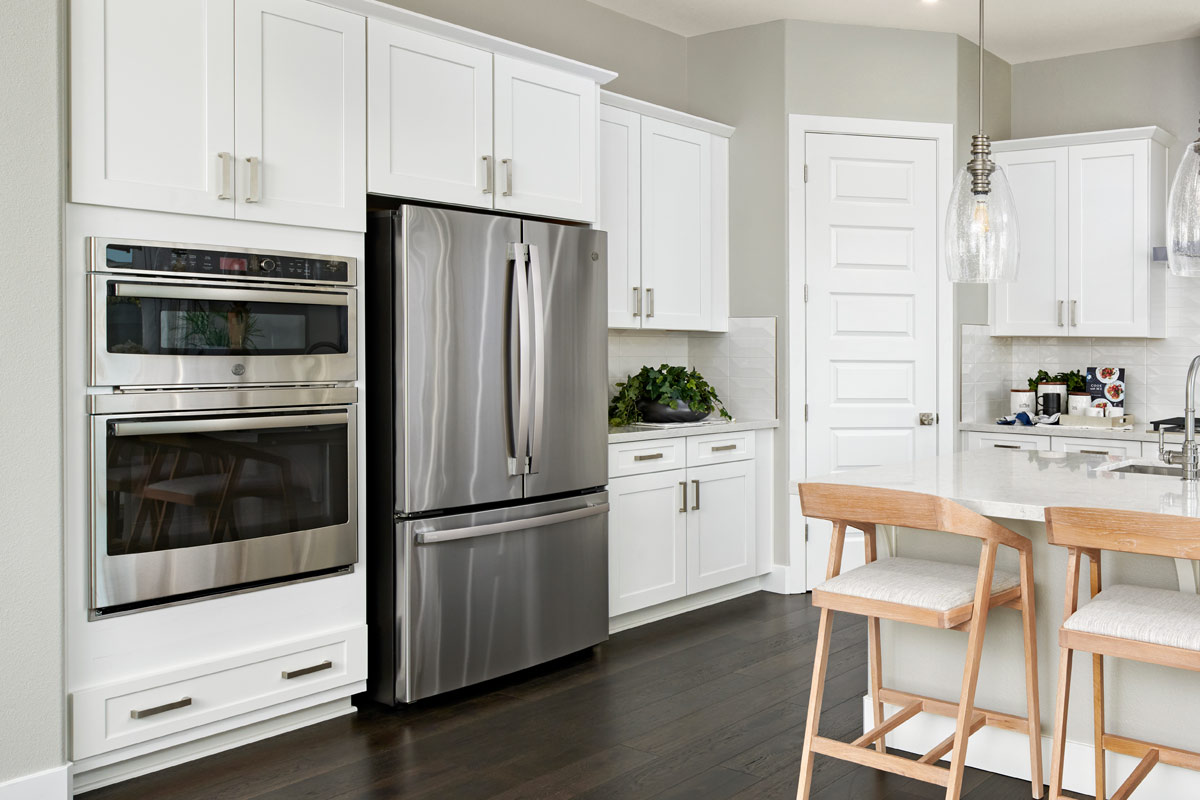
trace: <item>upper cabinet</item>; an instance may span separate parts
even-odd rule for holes
[[[728,329],[728,144],[733,128],[603,92],[600,131],[600,171],[597,226],[609,232],[609,326],[627,328],[722,331]]]
[[[365,229],[365,21],[361,16],[306,0],[177,0],[168,4],[150,0],[76,0],[72,3],[71,200],[75,202],[360,231]]]
[[[1172,138],[1159,128],[1146,128],[997,142],[995,162],[1005,170],[1014,192],[1021,238],[1020,264],[1016,281],[992,286],[993,334],[1008,336],[1156,337],[1165,336],[1166,266],[1153,261],[1153,248],[1165,238],[1166,152]]]
[[[368,188],[372,193],[587,222],[595,220],[598,87],[595,79],[447,40],[374,19],[369,22]]]

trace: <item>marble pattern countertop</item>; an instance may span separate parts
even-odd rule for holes
[[[1157,442],[1158,434],[1152,430],[1150,424],[1134,423],[1132,431],[1125,431],[1101,428],[1091,428],[1048,426],[999,425],[994,423],[959,423],[959,430],[967,432],[980,432],[992,434],[1019,434],[1087,438]],[[1168,442],[1176,442],[1182,440],[1182,432],[1168,432]]]
[[[1108,508],[1194,517],[1200,517],[1196,482],[1186,483],[1174,477],[1113,472],[1111,468],[1129,463],[1154,463],[1146,460],[1045,451],[985,450],[959,452],[905,465],[869,468],[809,479],[816,482],[906,490],[946,497],[988,517],[1044,522],[1044,509],[1049,506],[1075,506]]]
[[[677,428],[646,428],[634,426],[618,427],[610,427],[608,441],[612,444],[635,441],[716,434],[750,430],[771,429],[779,426],[779,420],[737,420],[733,422],[699,426],[688,426]]]

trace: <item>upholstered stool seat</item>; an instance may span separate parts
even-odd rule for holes
[[[1088,603],[1069,617],[1062,627],[1068,630],[1200,652],[1200,595],[1168,590],[1127,585],[1115,585],[1103,590]]]
[[[818,586],[818,591],[912,606],[933,611],[945,612],[971,603],[974,598],[978,577],[978,568],[941,562],[897,557],[874,561],[835,577]],[[994,570],[990,593],[996,595],[1020,586],[1020,576],[1017,574]]]

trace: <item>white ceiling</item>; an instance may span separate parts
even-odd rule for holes
[[[986,48],[1010,63],[1016,63],[1200,36],[1200,0],[995,0],[987,6]],[[687,37],[775,20],[791,19],[957,33],[975,42],[978,37],[978,3],[971,0],[735,0],[591,0],[597,4]]]

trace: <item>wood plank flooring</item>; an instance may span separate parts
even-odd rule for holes
[[[363,701],[360,712],[89,793],[86,800],[274,800],[382,798],[469,800],[488,797],[498,800],[668,800],[794,800],[818,619],[808,597],[757,593],[619,634],[590,652],[401,709],[388,709]],[[837,615],[821,726],[822,734],[847,741],[860,734],[867,675],[866,627],[862,619]],[[941,800],[944,790],[818,756],[812,800]],[[1031,796],[1026,783],[968,769],[964,800],[1017,800]]]

